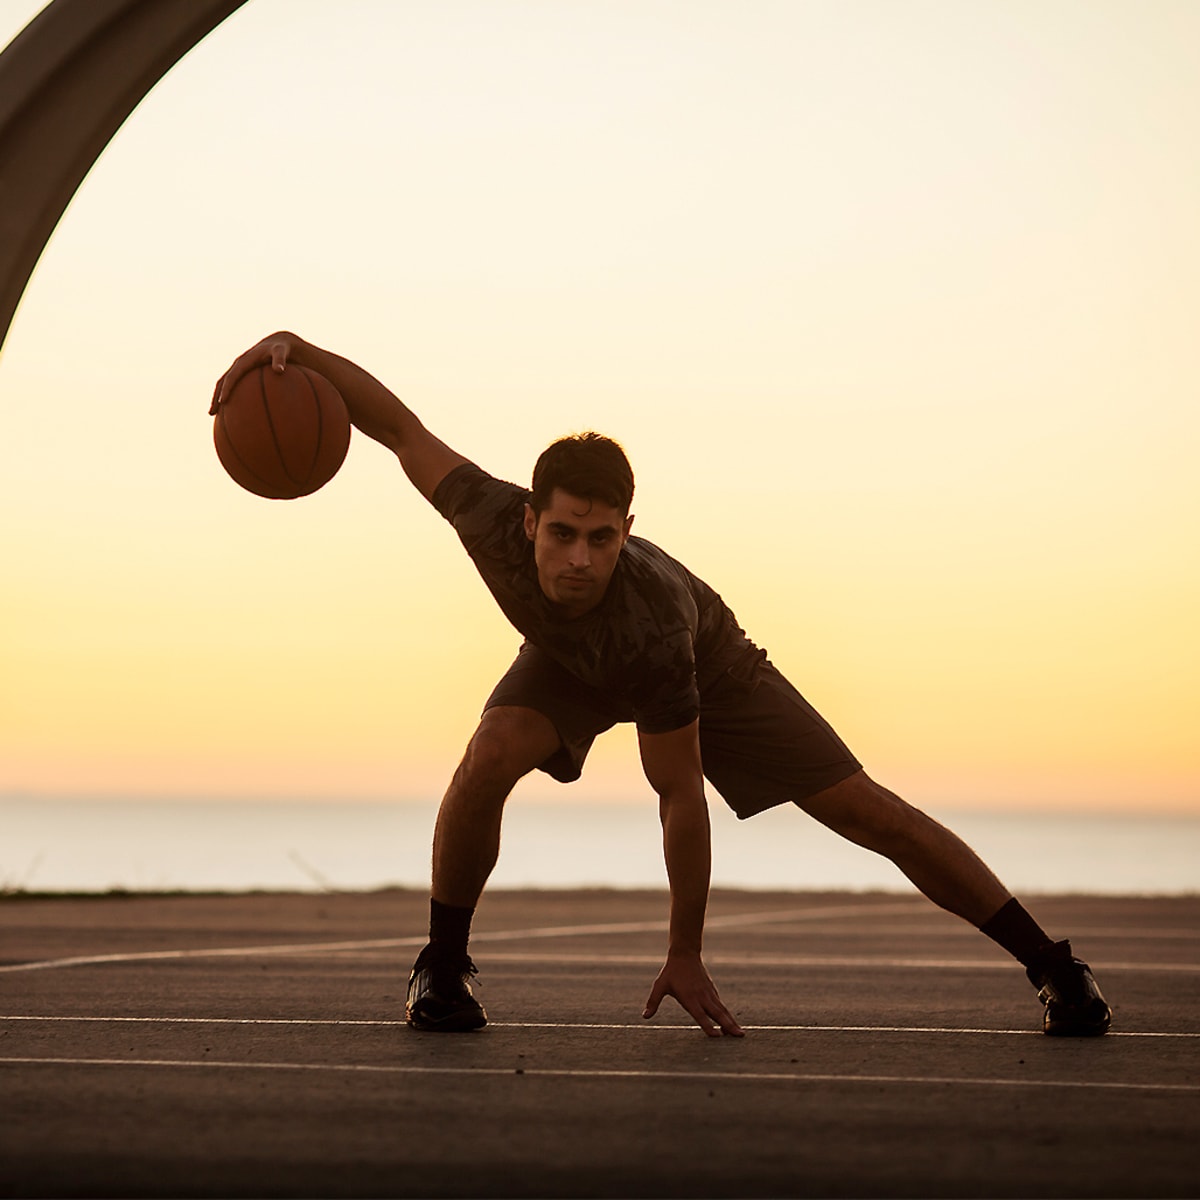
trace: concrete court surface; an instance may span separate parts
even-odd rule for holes
[[[4,1196],[1198,1196],[1200,1186],[1200,898],[1041,897],[1029,903],[1044,925],[1090,961],[1116,1013],[1114,1031],[1104,1039],[1049,1039],[1037,1033],[1041,1009],[1021,970],[981,935],[912,894],[713,893],[705,957],[726,1001],[750,1031],[745,1039],[706,1039],[669,1001],[653,1023],[639,1017],[665,945],[666,894],[651,892],[489,892],[477,917],[474,951],[491,1026],[471,1035],[418,1034],[402,1025],[403,982],[426,925],[427,899],[414,891],[360,894],[8,897],[0,901],[0,1191]]]

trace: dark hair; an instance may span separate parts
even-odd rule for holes
[[[587,432],[561,438],[553,443],[539,456],[533,471],[531,505],[536,513],[541,513],[549,504],[553,492],[557,487],[573,495],[604,502],[628,516],[634,490],[633,472],[623,449],[615,440],[594,432]]]

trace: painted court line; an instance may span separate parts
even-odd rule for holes
[[[864,954],[855,956],[777,955],[735,955],[714,951],[703,954],[706,964],[727,967],[868,967],[872,968],[982,970],[1011,972],[1016,964],[1010,959],[921,958]],[[502,963],[583,965],[598,964],[642,966],[661,965],[663,955],[596,954],[490,953],[481,962],[488,964]],[[1103,971],[1187,972],[1200,972],[1200,963],[1167,963],[1113,962],[1103,960]]]
[[[706,917],[705,931],[742,928],[785,922],[802,921],[806,922],[862,915],[874,917],[894,913],[907,913],[927,907],[927,902],[913,899],[874,904],[795,908]],[[472,942],[499,942],[517,940],[580,936],[657,932],[669,932],[669,923],[665,918],[646,921],[537,927],[525,929],[473,933]]]
[[[331,954],[422,947],[427,939],[424,934],[405,937],[306,943],[286,943],[132,952],[77,956],[0,965],[0,973],[13,973],[91,965],[214,958]],[[961,969],[1012,970],[1009,960],[948,959],[893,956],[732,955],[714,951],[707,956],[712,964],[747,966],[820,967],[866,966],[923,969]],[[706,931],[743,928],[797,921],[811,922],[850,916],[876,916],[928,909],[927,903],[920,897],[885,903],[798,908],[711,917],[706,921]],[[534,927],[525,929],[478,932],[473,937],[473,945],[567,937],[666,932],[669,927],[667,920]],[[660,961],[660,956],[633,955],[501,954],[490,955],[493,961],[647,964]],[[1104,962],[1104,971],[1200,972],[1200,964]]]
[[[845,1083],[849,1084],[1006,1087],[1137,1092],[1200,1093],[1200,1084],[1130,1083],[1111,1081],[1028,1080],[1000,1078],[889,1075],[854,1075],[823,1073],[675,1071],[623,1069],[523,1068],[466,1068],[403,1066],[399,1065],[137,1059],[0,1057],[0,1066],[126,1067],[255,1071],[276,1071],[466,1077],[499,1076],[534,1078],[575,1078],[648,1081],[658,1080],[733,1083]]]
[[[1200,940],[1200,930],[1190,929],[1159,929],[1126,927],[1088,928],[1071,928],[1071,938],[1076,944],[1087,938],[1129,939],[1136,940]]]
[[[270,956],[299,956],[376,951],[400,947],[417,948],[426,945],[426,935],[412,937],[339,942],[279,944],[135,952],[82,956],[0,965],[0,973],[16,973],[106,964]],[[704,956],[710,965],[756,968],[775,967],[860,967],[912,969],[1011,971],[1014,965],[1007,959],[926,958],[862,954],[855,956],[788,955],[736,955],[714,951]],[[661,965],[662,955],[539,953],[500,953],[487,955],[489,962],[629,965],[634,966]],[[1199,973],[1200,963],[1146,962],[1103,962],[1103,972],[1122,971],[1166,973]],[[503,941],[594,932],[598,927],[581,927],[549,932],[508,931],[500,935],[478,935],[472,942]]]
[[[325,953],[398,947],[421,947],[427,942],[426,936],[392,939],[382,939],[321,943],[302,943],[134,952],[69,957],[0,965],[0,973],[10,973],[112,963],[162,961],[201,958],[262,956]]]
[[[0,1021],[17,1022],[123,1024],[285,1026],[318,1027],[406,1027],[405,1020],[294,1018],[164,1017],[147,1016],[45,1015],[21,1014],[17,1015],[0,1015]],[[765,1032],[794,1032],[934,1034],[942,1035],[1043,1036],[1040,1030],[939,1027],[794,1025],[745,1025],[746,1031]],[[696,1033],[696,1025],[645,1022],[609,1023],[565,1022],[504,1022],[490,1021],[488,1027],[493,1029],[624,1030],[644,1030],[652,1032]],[[1105,1038],[1200,1038],[1200,1032],[1150,1032],[1110,1031]]]
[[[1144,941],[1200,941],[1200,929],[1125,927],[1080,927],[1072,923],[1069,928],[1072,944],[1081,944],[1086,940],[1089,944],[1096,939]],[[888,923],[880,932],[897,939],[928,936],[940,930],[928,921],[922,921],[911,924]],[[976,931],[964,922],[952,927],[963,939],[971,939],[977,936]],[[929,906],[928,912],[936,916],[938,911]]]
[[[8,973],[120,962],[169,960],[208,957],[226,957],[322,953],[425,946],[427,935],[396,938],[310,943],[297,943],[135,952],[82,956],[0,965],[0,973]],[[847,905],[779,910],[708,918],[706,929],[736,928],[792,920],[817,920],[850,914],[877,915],[894,911],[908,912],[924,903],[907,900],[873,905]],[[473,944],[544,938],[669,931],[668,920],[649,921],[563,926],[541,926],[516,930],[476,932],[473,936]]]

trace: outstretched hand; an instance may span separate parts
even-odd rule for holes
[[[663,998],[670,995],[686,1010],[708,1036],[744,1036],[744,1031],[723,1003],[699,955],[670,955],[654,983],[643,1013],[643,1019],[650,1019],[656,1014]]]
[[[276,373],[282,373],[292,353],[296,339],[289,333],[276,333],[264,339],[235,359],[228,370],[219,378],[215,386],[209,415],[216,415],[239,380],[256,367],[269,364]]]

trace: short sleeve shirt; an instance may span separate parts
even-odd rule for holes
[[[529,490],[497,479],[471,463],[455,468],[438,486],[432,498],[434,506],[451,523],[501,610],[520,633],[579,679],[609,695],[645,733],[666,732],[686,726],[699,715],[701,682],[713,670],[719,671],[744,648],[753,649],[717,593],[654,544],[632,535],[624,545],[601,603],[580,617],[568,618],[540,591],[533,548],[522,523]]]

